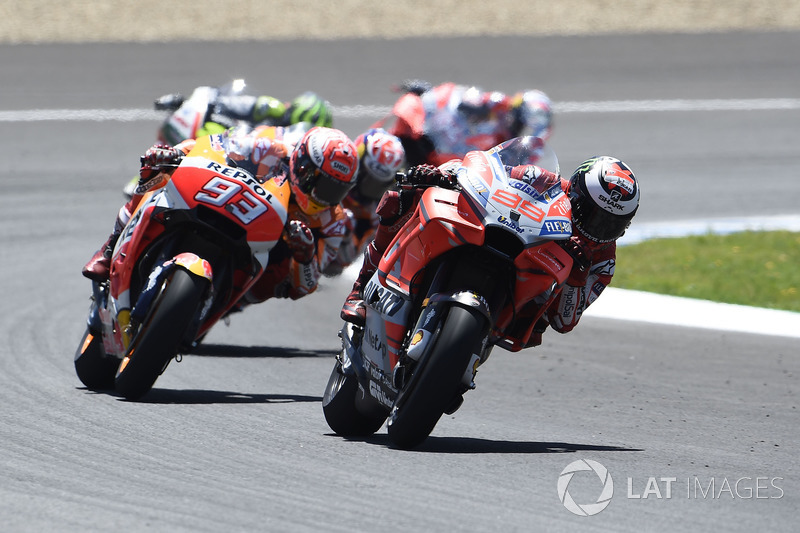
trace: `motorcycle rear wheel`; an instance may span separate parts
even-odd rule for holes
[[[330,428],[338,435],[348,437],[362,437],[371,435],[381,428],[388,413],[376,405],[368,405],[375,402],[368,398],[355,376],[344,374],[341,368],[341,363],[337,362],[332,371],[324,393],[322,404],[324,416]],[[358,409],[360,404],[363,409]]]
[[[132,341],[127,354],[128,358],[127,365],[124,360],[116,374],[115,385],[116,391],[128,400],[136,400],[148,392],[176,354],[195,316],[208,284],[207,280],[191,274],[181,268],[176,268],[173,274],[161,289],[140,329]]]
[[[75,353],[74,364],[76,373],[81,382],[90,390],[98,391],[115,389],[115,375],[120,363],[118,358],[106,355],[104,348],[101,335],[87,328]]]
[[[444,319],[439,333],[426,357],[424,356],[405,388],[400,392],[390,415],[387,429],[390,442],[397,448],[410,449],[419,445],[428,437],[441,417],[456,397],[461,387],[461,380],[473,353],[478,352],[488,326],[487,319],[478,313],[453,304]]]

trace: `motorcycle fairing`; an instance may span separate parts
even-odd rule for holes
[[[536,323],[550,304],[558,297],[561,288],[569,275],[573,261],[570,255],[553,240],[540,246],[526,249],[513,261],[517,272],[515,281],[512,301],[500,313],[493,332],[496,345],[513,352],[518,351],[528,346]]]
[[[407,295],[411,290],[410,285],[412,278],[434,258],[455,247],[468,244],[482,245],[484,240],[484,231],[473,210],[457,191],[439,188],[429,188],[423,194],[414,216],[397,234],[379,263],[378,274],[381,282]]]
[[[123,231],[112,255],[110,282],[110,305],[113,315],[104,317],[104,323],[113,320],[120,324],[115,330],[125,330],[130,322],[130,311],[132,307],[130,285],[139,260],[148,249],[166,230],[165,222],[173,213],[189,220],[198,209],[207,209],[227,218],[245,230],[247,243],[252,257],[253,270],[246,273],[234,272],[235,299],[244,294],[255,281],[268,262],[270,252],[280,238],[288,216],[289,184],[284,176],[278,176],[261,183],[246,171],[225,165],[225,158],[220,153],[219,135],[199,139],[191,153],[185,157],[165,186],[145,194]],[[123,337],[117,344],[117,348],[126,344]]]
[[[401,137],[408,137],[417,138],[423,135],[424,131],[425,113],[421,98],[417,95],[412,93],[408,93],[399,98],[394,105],[390,116],[383,120],[378,122],[374,127],[382,127],[394,135]]]
[[[266,265],[269,252],[280,238],[285,224],[288,218],[288,205],[290,192],[288,180],[273,178],[261,183],[246,171],[211,161],[204,157],[191,157],[191,151],[190,156],[185,158],[169,183],[181,197],[189,209],[202,205],[211,207],[246,228],[248,243],[254,255],[261,265]],[[199,170],[189,173],[180,171],[187,168]]]
[[[199,129],[204,125],[209,107],[216,99],[219,93],[218,89],[205,86],[195,88],[191,96],[182,103],[180,107],[171,114],[164,122],[159,132],[159,141],[174,145],[186,139],[197,138]]]
[[[465,156],[462,166],[457,170],[457,178],[468,198],[472,208],[478,215],[486,228],[502,226],[513,230],[522,241],[526,248],[540,244],[544,240],[555,240],[568,239],[572,234],[571,211],[569,200],[562,188],[560,180],[553,181],[544,176],[536,176],[529,182],[509,178],[498,151],[493,150],[488,152],[471,152]]]

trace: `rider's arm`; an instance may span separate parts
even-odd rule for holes
[[[595,301],[610,283],[614,273],[616,244],[612,243],[593,252],[591,265],[588,269],[588,274],[584,283],[574,285],[570,284],[570,280],[564,285],[559,296],[548,309],[548,319],[552,328],[561,333],[566,333],[572,330],[578,323],[585,309]]]
[[[276,98],[265,95],[260,96],[242,95],[224,96],[218,98],[215,111],[219,114],[237,120],[245,121],[254,124],[265,123],[275,125],[282,123],[286,108],[285,104]]]
[[[309,260],[299,261],[294,256],[291,260],[289,268],[290,272],[290,283],[289,298],[297,299],[316,291],[320,275],[338,255],[338,250],[346,231],[345,225],[347,217],[341,205],[334,208],[326,210],[314,216],[316,220],[314,235],[314,250]]]

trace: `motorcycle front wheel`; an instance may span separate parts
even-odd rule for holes
[[[74,364],[76,373],[81,382],[90,390],[98,391],[115,389],[115,375],[119,366],[120,360],[115,357],[106,355],[100,333],[93,332],[88,326],[75,353]]]
[[[390,415],[387,429],[390,442],[395,446],[402,449],[410,449],[419,445],[428,437],[443,414],[460,392],[461,380],[473,354],[479,352],[489,324],[485,317],[476,312],[457,305],[451,305],[433,345],[417,366],[406,387],[400,392]]]
[[[165,283],[133,340],[127,354],[116,374],[115,385],[116,391],[129,400],[135,400],[147,393],[172,359],[177,353],[189,327],[194,319],[209,282],[205,279],[191,274],[181,268],[176,268],[172,276]]]
[[[368,397],[355,376],[343,374],[341,363],[337,361],[331,374],[324,393],[322,404],[324,416],[330,428],[338,435],[360,437],[372,435],[384,424],[387,414],[379,405],[370,405],[377,403]]]

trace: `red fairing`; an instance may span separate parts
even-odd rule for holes
[[[393,107],[392,111],[392,115],[395,119],[393,124],[388,125],[387,131],[395,136],[402,137],[418,138],[422,136],[424,132],[425,112],[421,98],[417,95],[412,93],[407,93],[400,98]],[[376,127],[381,127],[386,121],[377,123]]]
[[[414,275],[427,266],[429,262],[443,253],[458,246],[469,244],[482,245],[484,240],[484,229],[480,222],[458,192],[439,188],[430,188],[425,191],[413,216],[400,231],[381,260],[378,271],[382,283],[388,282],[406,293],[410,292],[410,282]]]

